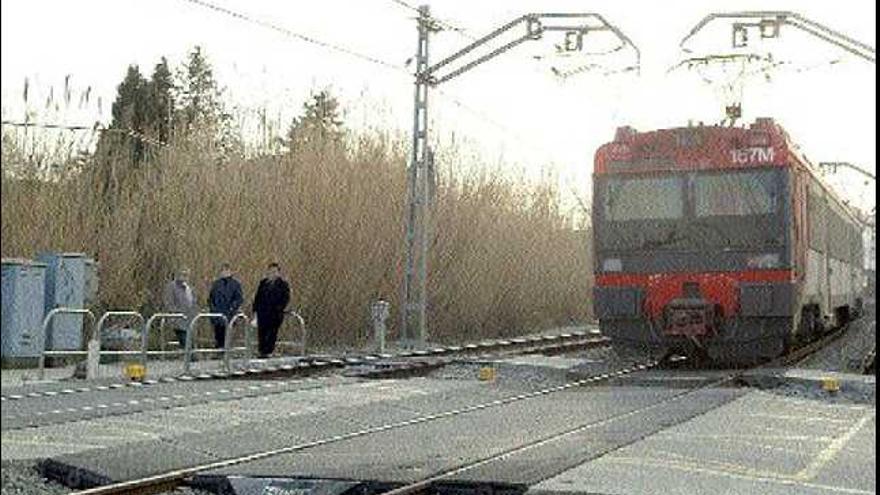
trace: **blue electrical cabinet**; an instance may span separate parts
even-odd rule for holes
[[[0,323],[0,341],[2,341],[2,360],[39,357],[44,347],[45,337],[42,332],[42,324],[44,313],[44,284],[46,264],[23,259],[6,258],[2,259],[2,323]]]
[[[92,292],[96,284],[96,263],[82,253],[42,253],[37,256],[38,260],[46,264],[44,315],[55,308],[61,307],[77,309],[84,309],[93,296]],[[83,345],[83,314],[57,314],[49,325],[46,340],[46,348],[50,350],[80,350]]]

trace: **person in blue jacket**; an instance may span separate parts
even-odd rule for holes
[[[264,359],[274,352],[278,331],[283,321],[286,307],[290,301],[290,289],[288,284],[281,276],[280,266],[276,263],[270,263],[268,268],[267,276],[261,280],[257,289],[252,307],[252,311],[256,314],[258,335],[259,356]]]
[[[227,319],[226,323],[220,318],[212,318],[214,330],[215,344],[218,349],[224,348],[226,335],[227,325],[238,312],[243,302],[243,296],[241,284],[234,277],[229,263],[222,263],[219,277],[213,282],[209,294],[208,303],[211,312],[224,314]]]

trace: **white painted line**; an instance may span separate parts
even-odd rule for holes
[[[812,462],[801,471],[794,476],[799,480],[809,481],[816,477],[824,466],[833,460],[846,445],[859,431],[865,424],[874,419],[876,413],[872,411],[866,414],[842,435],[838,437],[833,441],[814,458]]]
[[[19,400],[24,398],[24,396],[19,395],[15,394],[14,395],[10,395],[10,398],[14,400]]]

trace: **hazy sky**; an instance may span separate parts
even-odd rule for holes
[[[874,1],[746,1],[658,2],[625,0],[559,1],[487,1],[431,0],[432,13],[480,35],[517,16],[530,11],[600,12],[632,38],[642,51],[641,75],[604,76],[595,71],[561,81],[529,55],[550,55],[557,38],[526,45],[441,86],[442,91],[474,110],[466,110],[449,98],[432,92],[430,104],[436,139],[447,142],[452,138],[476,143],[490,161],[501,157],[535,175],[548,163],[555,164],[567,185],[585,195],[595,149],[611,138],[617,125],[630,124],[642,130],[721,120],[722,100],[696,73],[683,70],[667,74],[667,69],[682,57],[677,42],[707,13],[738,10],[793,10],[872,45],[876,36]],[[347,119],[353,127],[372,126],[410,131],[413,87],[407,75],[294,39],[181,0],[81,0],[77,1],[3,0],[2,5],[2,99],[4,118],[18,118],[24,78],[31,79],[32,101],[62,87],[65,76],[70,73],[75,102],[84,88],[92,86],[92,104],[83,110],[39,111],[43,119],[82,123],[107,118],[115,90],[128,64],[136,63],[148,74],[162,54],[177,64],[196,43],[204,47],[230,100],[250,110],[265,107],[287,119],[298,111],[311,90],[332,87],[348,109]],[[874,172],[876,165],[875,66],[788,28],[777,42],[754,47],[759,53],[771,49],[778,59],[792,60],[806,71],[773,71],[770,82],[754,77],[744,89],[744,121],[769,115],[780,121],[813,161],[849,161]],[[403,64],[414,53],[416,41],[413,13],[389,0],[328,0],[316,1],[216,0],[217,4],[395,64]],[[875,205],[874,185],[843,171],[833,178],[847,196],[863,207]],[[432,38],[431,55],[435,62],[469,41],[455,32],[440,32]],[[698,39],[698,48],[707,52],[729,51],[730,31],[719,26]],[[625,53],[601,61],[615,67],[627,65],[632,59]],[[95,96],[103,97],[103,116],[96,113]],[[608,47],[607,40],[600,40],[586,49]]]

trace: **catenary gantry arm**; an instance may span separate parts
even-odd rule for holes
[[[617,37],[621,44],[615,51],[627,46],[631,47],[635,54],[637,68],[640,62],[640,52],[633,42],[618,28],[610,23],[601,14],[591,13],[533,13],[518,17],[431,66],[426,70],[427,81],[433,86],[443,83],[525,42],[541,39],[546,32],[564,32],[564,50],[574,52],[582,50],[584,36],[590,32],[607,31]],[[500,37],[519,30],[519,36],[483,55],[473,57],[476,50],[500,39]]]
[[[761,37],[770,38],[777,36],[781,25],[785,24],[796,28],[870,62],[875,63],[876,59],[874,48],[842,33],[790,11],[742,11],[740,12],[716,13],[706,15],[682,40],[679,45],[684,52],[691,52],[685,44],[707,25],[715,20],[726,19],[738,19],[744,22],[734,22],[732,35],[734,47],[743,47],[747,41],[746,29],[758,27]]]

